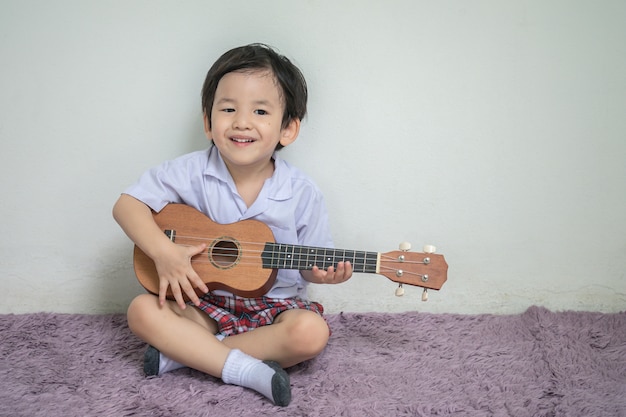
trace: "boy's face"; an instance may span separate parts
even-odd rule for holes
[[[285,129],[281,127],[284,109],[284,105],[279,88],[271,74],[266,71],[256,71],[252,72],[232,72],[223,76],[218,84],[211,113],[211,129],[205,114],[205,131],[208,138],[213,140],[230,170],[248,168],[253,170],[266,168],[271,162],[271,157],[279,141],[284,146],[288,145],[296,139],[299,131],[299,120],[294,120]]]

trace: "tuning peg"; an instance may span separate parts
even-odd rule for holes
[[[424,245],[423,250],[424,253],[435,253],[436,251],[436,247],[433,245]]]
[[[410,250],[411,248],[411,243],[407,242],[403,242],[399,244],[399,248],[401,251],[405,251],[405,252]]]
[[[428,300],[428,293],[427,288],[424,288],[423,293],[422,291],[422,296],[421,298],[423,302],[429,301]]]
[[[400,297],[402,297],[404,295],[405,291],[401,283],[400,285],[399,283],[399,287],[395,289],[395,296]]]

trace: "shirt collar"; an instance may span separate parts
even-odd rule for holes
[[[273,156],[274,162],[274,174],[265,183],[264,188],[258,197],[266,196],[264,197],[275,200],[286,200],[292,197],[292,192],[290,170],[289,165],[279,156],[278,152],[274,152]],[[205,171],[205,175],[211,176],[227,184],[233,193],[237,194],[236,186],[232,177],[218,149],[213,145],[209,152],[207,167]]]
[[[267,197],[276,200],[286,200],[292,198],[292,190],[291,175],[289,165],[279,156],[278,152],[274,152],[273,156],[274,162],[274,172],[271,178],[266,181],[266,186],[268,186],[269,192]]]
[[[209,150],[207,165],[204,174],[215,178],[221,181],[226,182],[232,182],[232,178],[224,161],[220,153],[217,148],[213,145]]]

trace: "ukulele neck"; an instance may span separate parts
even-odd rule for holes
[[[339,262],[349,261],[353,268],[354,272],[367,273],[378,273],[379,269],[380,254],[376,252],[372,252],[338,249],[313,247],[274,243],[267,242],[261,255],[263,268],[272,269],[285,269],[310,270],[315,266],[324,270],[331,266],[336,267]]]

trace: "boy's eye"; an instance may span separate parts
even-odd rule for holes
[[[223,108],[222,111],[225,112],[230,113],[236,111],[232,108]]]
[[[255,114],[260,115],[266,115],[267,113],[267,111],[262,109],[257,109],[256,111],[255,109]]]

